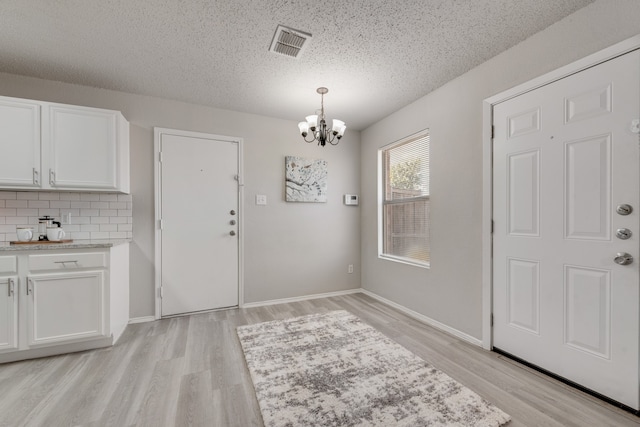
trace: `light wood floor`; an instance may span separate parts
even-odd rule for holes
[[[355,294],[258,308],[225,310],[128,326],[119,343],[111,348],[0,365],[0,426],[221,426],[262,426],[262,420],[235,331],[235,326],[345,308],[513,416],[510,426],[639,426],[639,418],[498,355],[483,350],[423,324],[363,294]]]

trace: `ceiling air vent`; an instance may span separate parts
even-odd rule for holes
[[[296,30],[280,25],[277,26],[269,51],[292,57],[297,58],[301,53],[306,44],[308,44],[308,40],[311,39],[311,34]]]

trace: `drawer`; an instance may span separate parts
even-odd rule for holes
[[[17,260],[16,256],[0,256],[0,274],[17,274]]]
[[[28,259],[29,271],[52,270],[68,270],[92,268],[106,268],[107,264],[106,253],[97,252],[95,253],[79,253],[55,254],[29,255]]]

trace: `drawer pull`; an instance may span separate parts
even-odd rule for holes
[[[64,266],[62,267],[66,267],[66,263],[73,263],[77,266],[79,266],[78,261],[76,260],[72,260],[70,261],[54,261],[54,263],[61,264]]]

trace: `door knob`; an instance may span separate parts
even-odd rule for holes
[[[231,230],[229,234],[232,236],[235,236],[236,234],[237,233],[233,230]]]
[[[630,254],[626,253],[617,253],[616,257],[614,258],[614,262],[620,265],[628,265],[632,263],[633,262],[633,258]]]
[[[625,216],[630,214],[633,210],[632,206],[628,204],[621,204],[616,207],[616,212],[620,215],[621,215]]]

